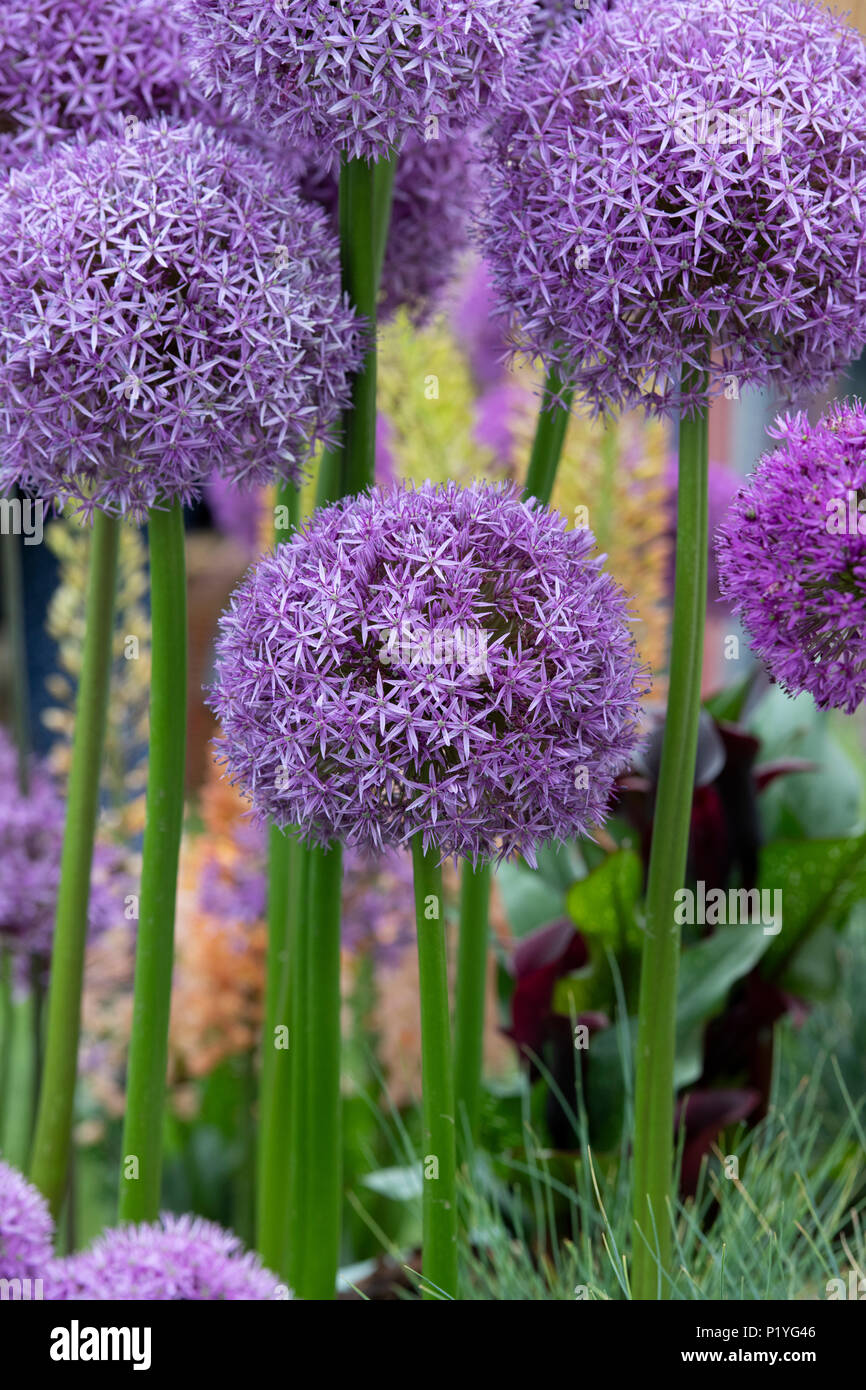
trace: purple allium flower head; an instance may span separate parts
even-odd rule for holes
[[[417,834],[446,856],[533,855],[537,844],[578,834],[603,821],[612,782],[635,746],[639,691],[642,685],[624,595],[592,556],[594,540],[587,531],[566,531],[564,518],[522,498],[512,486],[425,485],[370,492],[322,510],[286,544],[260,562],[237,592],[222,622],[212,700],[226,734],[221,750],[232,777],[248,791],[257,810],[283,824],[298,823],[309,840],[326,844],[333,838],[370,850],[404,843]]]
[[[270,481],[276,473],[297,481],[311,447],[347,403],[349,374],[360,362],[357,321],[341,295],[337,246],[321,211],[305,203],[263,154],[196,124],[171,127],[163,123],[144,128],[135,140],[72,141],[45,166],[12,173],[0,200],[0,487],[16,483],[46,499],[70,495],[89,508],[138,513],[160,501],[191,498],[214,468],[237,483]]]
[[[751,635],[753,651],[766,663],[772,676],[791,694],[809,691],[821,708],[836,707],[852,713],[866,696],[866,517],[866,411],[860,403],[838,403],[813,426],[803,413],[780,418],[771,433],[781,446],[764,455],[736,499],[716,538],[721,591]]]
[[[275,1274],[263,1268],[257,1255],[243,1250],[239,1237],[197,1216],[163,1214],[158,1222],[120,1227],[104,1232],[87,1251],[54,1261],[46,1287],[48,1298],[57,1300],[182,1301],[264,1301],[290,1296]]]
[[[410,134],[426,139],[459,132],[478,120],[490,102],[500,98],[515,68],[520,48],[527,35],[535,0],[332,0],[183,0],[191,34],[194,72],[206,90],[221,94],[242,118],[276,132],[289,141],[309,140],[353,157],[379,159],[402,145]]]
[[[80,130],[92,139],[122,134],[138,123],[163,115],[182,121],[205,112],[207,103],[194,89],[182,51],[183,29],[171,4],[161,0],[11,0],[0,6],[0,170],[16,167],[50,152],[57,143]]]
[[[44,764],[33,758],[28,764],[29,785],[26,794],[19,790],[16,752],[4,729],[0,729],[0,920],[0,945],[11,952],[21,981],[28,979],[31,961],[47,962],[52,947],[65,817],[64,801],[56,784]],[[107,845],[96,845],[89,908],[89,927],[91,938],[123,918],[123,896],[128,885],[121,856]]]
[[[866,259],[863,252],[866,164],[862,144],[866,45],[859,34],[813,0],[671,0],[664,4],[619,0],[614,9],[594,11],[531,67],[512,95],[490,141],[491,189],[484,210],[484,242],[502,304],[513,316],[527,348],[572,379],[597,410],[640,403],[655,410],[694,405],[703,390],[694,378],[680,386],[681,367],[709,365],[709,342],[716,344],[709,389],[716,395],[729,382],[769,384],[790,395],[817,387],[857,354],[866,338]]]
[[[38,1190],[27,1181],[19,1172],[0,1159],[0,1279],[43,1277],[53,1256],[53,1224],[46,1201]]]

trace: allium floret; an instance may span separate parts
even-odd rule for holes
[[[461,131],[478,120],[490,103],[501,98],[514,71],[534,7],[532,0],[328,0],[182,0],[189,25],[194,72],[205,90],[220,95],[242,118],[279,133],[286,141],[310,140],[356,158],[379,158],[400,147],[410,134],[426,140]]]
[[[739,616],[752,639],[752,648],[766,664],[772,676],[792,695],[810,692],[821,708],[836,707],[852,713],[866,697],[866,409],[858,402],[838,403],[813,426],[803,413],[779,419],[771,432],[781,445],[764,456],[736,498],[716,537],[721,593]]]
[[[142,129],[137,138],[71,142],[43,167],[13,172],[0,197],[0,487],[16,483],[46,499],[71,496],[88,508],[137,513],[159,502],[191,498],[214,467],[234,482],[256,484],[279,476],[299,480],[313,444],[331,426],[348,399],[350,371],[358,366],[360,347],[356,319],[341,295],[338,249],[322,211],[307,204],[266,156],[198,124],[175,126],[159,123]]]
[[[282,824],[298,823],[307,839],[325,844],[333,838],[375,851],[419,835],[442,854],[478,858],[520,852],[532,861],[537,844],[589,831],[604,820],[612,783],[635,746],[641,678],[624,595],[595,557],[590,532],[566,530],[565,521],[507,486],[427,484],[371,492],[329,507],[252,571],[222,619],[213,702],[223,726],[222,757],[257,809]]]
[[[244,1251],[237,1235],[197,1216],[164,1214],[158,1222],[126,1226],[104,1232],[87,1251],[56,1261],[51,1269],[46,1295],[54,1300],[183,1301],[263,1301],[290,1297],[289,1292],[274,1274],[262,1267],[259,1256]]]
[[[856,31],[812,0],[673,0],[664,4],[621,0],[610,10],[596,10],[547,51],[513,91],[490,144],[491,188],[484,215],[484,242],[500,298],[528,350],[564,372],[597,410],[637,403],[661,411],[702,400],[704,386],[688,368],[709,366],[711,394],[767,383],[789,396],[818,387],[858,353],[866,338],[866,259],[863,252],[866,163],[862,150],[866,45]]]

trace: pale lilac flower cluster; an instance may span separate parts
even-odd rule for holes
[[[0,1280],[42,1278],[52,1256],[53,1222],[45,1199],[18,1171],[0,1158]]]
[[[44,970],[50,957],[53,939],[65,816],[64,801],[56,782],[42,763],[32,758],[28,765],[29,784],[26,793],[19,790],[16,752],[5,730],[0,728],[0,887],[0,945],[11,953],[20,983],[27,983],[34,962]],[[97,845],[94,857],[88,918],[91,938],[123,918],[123,900],[128,881],[122,856],[107,845]]]
[[[55,145],[80,130],[90,138],[124,134],[138,123],[163,115],[183,121],[203,112],[207,103],[194,91],[182,50],[183,28],[171,4],[163,0],[13,0],[0,5],[0,172],[51,152]]]
[[[341,295],[338,248],[321,211],[305,203],[265,156],[201,126],[157,123],[130,140],[71,141],[46,166],[12,173],[0,199],[0,487],[16,483],[46,499],[71,495],[85,507],[137,514],[157,503],[192,497],[215,467],[235,483],[254,485],[279,475],[299,480],[314,440],[327,431],[348,401],[350,372],[358,366],[361,349],[357,320]]]
[[[781,446],[765,455],[735,501],[717,536],[717,556],[722,594],[738,614],[752,638],[752,647],[778,682],[791,694],[810,692],[821,708],[834,707],[853,712],[866,697],[866,412],[859,403],[838,403],[814,426],[803,413],[781,418],[771,432]]]
[[[287,142],[310,141],[354,158],[380,158],[399,148],[410,134],[427,140],[461,131],[476,122],[490,104],[502,96],[515,68],[534,8],[532,0],[326,0],[183,0],[182,8],[192,36],[193,70],[206,91],[219,94],[244,119],[280,134]]]
[[[858,33],[812,0],[673,0],[664,4],[620,0],[611,10],[594,10],[536,62],[513,93],[490,142],[491,187],[484,214],[484,242],[499,293],[527,349],[566,374],[598,410],[638,403],[659,410],[696,404],[704,388],[686,369],[710,367],[712,394],[730,384],[769,384],[790,395],[816,388],[859,352],[866,338],[866,258],[863,254],[866,169],[861,140],[866,117],[866,46]]]
[[[428,485],[367,493],[320,511],[300,534],[259,563],[235,595],[221,623],[213,704],[225,730],[221,750],[233,778],[247,790],[256,808],[282,825],[298,824],[307,839],[325,844],[334,838],[375,852],[417,836],[445,856],[488,857],[520,852],[532,860],[538,843],[568,838],[604,821],[611,785],[635,746],[641,678],[624,595],[593,557],[594,540],[587,531],[567,531],[562,517],[523,499],[514,487]]]
[[[245,1252],[237,1235],[197,1216],[164,1214],[157,1222],[106,1230],[86,1251],[55,1261],[47,1273],[46,1298],[61,1301],[264,1301],[291,1297],[276,1275],[263,1268],[257,1254]]]

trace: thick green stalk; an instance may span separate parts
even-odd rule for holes
[[[675,595],[667,713],[654,818],[646,904],[646,931],[642,956],[636,1072],[633,1210],[635,1226],[631,1292],[636,1299],[664,1298],[671,1255],[671,1226],[668,1208],[673,1179],[675,1025],[680,934],[674,915],[674,894],[683,886],[686,870],[700,710],[703,645],[707,587],[708,516],[707,505],[708,411],[704,405],[692,419],[680,421]],[[700,375],[700,388],[706,393],[706,375]]]
[[[414,889],[418,946],[422,1044],[423,1126],[422,1166],[423,1170],[423,1277],[433,1291],[424,1296],[456,1298],[458,1281],[456,1181],[456,1119],[441,868],[435,850],[424,853],[420,835],[413,840]]]
[[[292,1050],[295,1046],[294,1026],[290,1009],[290,978],[295,969],[294,942],[299,904],[297,897],[298,876],[301,871],[302,847],[296,839],[271,825],[270,838],[268,904],[269,939],[267,967],[266,1016],[262,1039],[260,1091],[257,1211],[257,1248],[266,1266],[285,1276],[289,1221],[289,1184]]]
[[[472,1142],[477,1140],[480,1107],[487,950],[491,872],[489,866],[483,864],[477,871],[464,863],[462,871],[456,1007],[455,1012],[455,1082],[461,1142],[466,1126]],[[540,411],[524,492],[528,498],[536,498],[547,506],[550,500],[569,422],[573,391],[563,391],[560,376],[551,370],[546,381],[543,406],[558,396],[564,404]]]
[[[288,1208],[288,1230],[284,1248],[284,1265],[289,1284],[294,1289],[299,1288],[303,1280],[304,1258],[302,1216],[307,1206],[307,1168],[305,1147],[306,1103],[306,1077],[302,1067],[304,1051],[300,1044],[301,1002],[306,996],[307,954],[310,946],[312,917],[310,899],[311,853],[307,847],[299,847],[299,865],[292,884],[292,935],[289,945],[289,971],[283,982],[285,1013],[289,1028],[289,1048],[286,1058],[288,1075],[279,1091],[280,1102],[287,1108],[275,1117],[274,1162],[282,1165]],[[281,1138],[275,1131],[281,1125]]]
[[[2,558],[2,577],[10,651],[10,666],[12,690],[12,720],[18,763],[18,780],[21,791],[26,794],[29,786],[29,757],[31,746],[26,634],[21,556],[21,539],[14,533],[3,536],[0,542],[0,554]],[[10,494],[11,503],[21,502],[16,488]]]
[[[122,1221],[154,1220],[160,1209],[163,1126],[174,941],[176,889],[184,803],[187,678],[187,630],[183,511],[179,502],[165,510],[151,509],[148,520],[152,627],[152,666],[150,704],[150,740],[139,925],[137,941],[132,1028],[127,1083],[127,1107],[123,1138],[119,1209]]]
[[[334,1299],[339,1258],[342,1198],[341,1175],[340,1072],[341,1050],[340,938],[342,870],[342,848],[336,841],[327,849],[309,849],[309,919],[305,957],[306,974],[298,1009],[300,1065],[305,1078],[303,1100],[305,1119],[301,1138],[304,1148],[305,1180],[300,1237],[302,1262],[295,1291],[304,1299],[327,1300]]]
[[[467,860],[462,866],[455,1020],[454,1060],[455,1064],[455,1095],[460,1145],[466,1138],[473,1147],[478,1139],[481,1103],[481,1088],[487,968],[488,933],[491,868],[490,864],[481,864],[475,870]]]
[[[340,444],[325,446],[320,454],[317,478],[315,505],[317,509],[326,506],[340,498],[341,494],[343,467],[343,452]]]
[[[276,1029],[293,1030],[288,1014],[288,989],[293,922],[290,909],[292,885],[298,869],[298,842],[272,823],[269,834],[268,875],[268,942],[265,1011],[261,1049],[260,1093],[258,1127],[256,1214],[257,1247],[266,1265],[282,1274],[287,1236],[288,1210],[288,1186],[286,1178],[288,1155],[289,1062],[285,1044],[289,1039]],[[278,487],[277,507],[285,510],[292,528],[297,526],[300,513],[300,496],[297,488],[287,484]]]
[[[92,858],[99,804],[99,781],[105,734],[111,665],[119,522],[97,511],[91,541],[85,635],[69,779],[49,991],[45,1057],[30,1170],[31,1179],[45,1195],[56,1218],[66,1191],[80,1026],[80,1006],[87,930]]]
[[[375,464],[377,363],[376,333],[381,231],[376,204],[376,166],[363,160],[345,159],[340,174],[339,209],[343,287],[353,305],[364,318],[369,337],[364,361],[352,384],[352,408],[344,413],[341,495],[351,495],[362,491],[374,482]]]
[[[545,505],[549,504],[570,418],[571,405],[574,393],[572,388],[564,389],[562,381],[556,370],[552,368],[547,377],[532,450],[525,488],[526,495],[537,499]]]
[[[12,982],[12,955],[6,948],[0,946],[0,1153],[5,1152],[4,1142],[7,1099],[11,1074],[14,1020]]]

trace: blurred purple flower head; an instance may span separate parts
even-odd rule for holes
[[[215,472],[204,486],[204,495],[215,526],[219,532],[235,541],[245,551],[253,555],[259,550],[267,504],[267,496],[264,489],[253,489],[239,490],[235,483]]]
[[[742,482],[741,477],[719,461],[710,460],[708,474],[708,532],[711,539],[723,520],[734,497]],[[674,587],[674,565],[677,516],[678,462],[676,455],[672,455],[668,461],[666,481],[669,489],[669,537],[672,542],[668,580],[671,595]],[[708,605],[714,605],[720,603],[721,595],[714,546],[710,543],[708,555]]]
[[[50,773],[42,763],[32,758],[29,764],[29,787],[25,794],[19,790],[16,752],[5,730],[0,727],[0,865],[0,945],[12,953],[19,979],[25,983],[34,959],[41,967],[51,956],[65,817],[64,800]],[[97,845],[94,857],[89,908],[89,929],[91,938],[123,918],[123,897],[129,886],[121,853],[105,845]]]
[[[508,344],[506,330],[502,318],[497,312],[497,302],[489,266],[481,259],[470,270],[464,283],[459,287],[452,310],[454,329],[467,356],[476,385],[483,391],[501,384],[506,374],[506,359],[508,355]]]
[[[535,0],[362,0],[183,0],[181,11],[190,30],[194,73],[208,92],[219,93],[242,118],[277,133],[288,142],[311,141],[356,158],[382,158],[413,136],[427,140],[458,133],[477,121],[491,101],[499,99],[515,68],[520,48],[527,34]]]
[[[0,5],[0,172],[50,153],[54,146],[79,130],[91,138],[118,136],[161,114],[182,121],[207,110],[203,97],[194,90],[182,52],[183,29],[171,4],[163,0],[18,0]]]
[[[321,211],[303,202],[266,156],[196,124],[170,128],[165,123],[143,128],[137,139],[70,143],[42,168],[13,172],[0,197],[0,487],[16,483],[46,499],[71,495],[85,508],[137,514],[156,503],[193,497],[214,468],[239,485],[301,476],[312,442],[329,428],[348,399],[349,372],[359,364],[359,328],[341,293],[337,246]]]
[[[866,696],[866,509],[866,412],[859,402],[839,402],[813,426],[803,413],[780,418],[770,433],[781,445],[763,456],[735,500],[717,535],[717,560],[722,592],[752,637],[752,648],[774,677],[791,695],[809,691],[821,708],[836,707],[852,713]]]
[[[263,1268],[257,1255],[243,1250],[239,1237],[197,1216],[163,1214],[158,1222],[106,1230],[87,1251],[54,1261],[45,1287],[49,1300],[120,1301],[267,1301],[291,1296],[275,1274]]]
[[[27,1181],[19,1172],[0,1159],[0,1280],[41,1278],[53,1256],[53,1224],[46,1201],[38,1190]]]
[[[308,840],[325,844],[334,838],[375,852],[418,835],[443,856],[488,857],[520,852],[532,861],[537,844],[570,837],[603,822],[613,780],[634,749],[641,684],[625,596],[592,556],[594,540],[587,531],[566,531],[563,517],[524,500],[513,486],[426,485],[370,492],[327,508],[248,576],[222,620],[212,701],[226,735],[221,750],[231,776],[249,793],[256,809],[283,825],[298,824]]]
[[[484,246],[504,311],[513,317],[527,350],[563,372],[597,410],[640,404],[658,411],[693,405],[704,392],[699,380],[679,377],[691,365],[708,366],[712,395],[729,384],[769,384],[790,395],[817,388],[858,353],[866,338],[866,261],[862,253],[866,168],[862,147],[866,46],[861,36],[820,5],[799,0],[673,0],[666,4],[620,0],[612,10],[595,10],[525,73],[495,127],[490,146],[491,185],[483,216]]]
[[[485,392],[477,399],[474,436],[478,444],[492,453],[497,467],[505,472],[513,465],[515,437],[518,425],[527,415],[529,394],[526,388],[513,381],[506,380]]]

